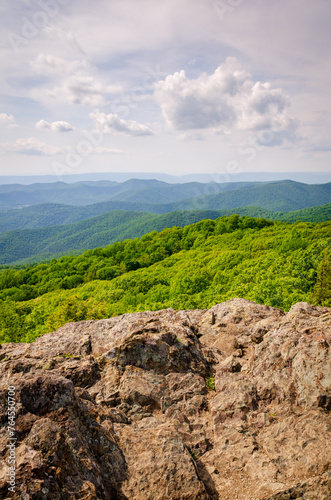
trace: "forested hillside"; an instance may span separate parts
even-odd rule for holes
[[[43,333],[54,330],[66,322],[108,317],[134,311],[151,310],[173,307],[177,309],[206,308],[230,298],[241,297],[287,310],[294,302],[309,301],[316,304],[331,305],[330,268],[331,222],[311,223],[298,222],[292,225],[285,223],[232,215],[214,220],[206,220],[181,228],[164,229],[160,234],[154,231],[138,239],[124,241],[86,252],[79,256],[67,256],[51,262],[21,269],[8,269],[0,272],[0,328],[2,341],[32,340]]]
[[[293,212],[272,212],[256,207],[246,207],[221,211],[206,210],[202,211],[193,211],[171,212],[167,214],[158,215],[141,212],[114,211],[73,224],[26,230],[9,231],[0,235],[0,265],[41,262],[61,255],[78,254],[85,250],[102,246],[125,239],[139,237],[153,230],[159,231],[174,226],[182,227],[206,219],[216,219],[222,216],[228,216],[234,213],[255,217],[262,217],[274,220],[280,220],[292,222],[298,220],[318,222],[331,219],[331,204],[321,207],[316,207]],[[30,210],[35,207],[31,207],[25,210]]]
[[[119,202],[110,201],[79,207],[57,204],[47,204],[35,205],[19,209],[15,209],[0,213],[0,233],[20,229],[31,229],[71,224],[116,210],[123,210],[133,212],[140,211],[157,214],[159,213],[159,205],[155,205]],[[236,207],[231,209],[211,211],[206,210],[196,211],[194,210],[189,212],[201,214],[201,220],[204,218],[214,218],[231,215],[235,213],[252,217],[261,217],[273,220],[281,220],[285,222],[294,222],[297,220],[312,222],[320,222],[331,219],[331,203],[328,204],[289,212],[275,212],[254,206],[240,207]],[[193,219],[186,223],[194,222]]]
[[[310,185],[299,183],[292,181],[279,181],[277,182],[265,183],[245,189],[232,191],[206,196],[193,200],[187,200],[170,205],[178,209],[185,210],[194,208],[216,210],[247,206],[257,206],[268,210],[277,211],[290,211],[327,204],[331,202],[331,183],[318,185]]]

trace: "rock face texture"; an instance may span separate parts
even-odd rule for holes
[[[327,500],[331,498],[331,423],[330,356],[331,330],[331,309],[298,303],[287,313],[242,299],[233,299],[207,310],[181,311],[168,310],[128,314],[116,318],[67,324],[54,333],[44,335],[31,344],[3,344],[0,349],[0,457],[0,499],[124,499],[145,500],[182,499],[259,500]],[[9,431],[14,426],[15,443],[15,487],[9,492],[8,465],[12,450],[8,445]],[[15,402],[15,422],[8,414],[8,386]]]

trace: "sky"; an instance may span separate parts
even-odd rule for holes
[[[197,173],[227,174],[232,181],[239,172],[330,172],[331,145],[330,128],[331,94],[331,1],[322,0],[162,0],[2,0],[0,7],[1,36],[0,41],[0,175],[62,175],[92,172],[161,172],[177,175]]]

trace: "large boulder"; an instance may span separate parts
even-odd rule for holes
[[[104,320],[69,323],[55,332],[44,335],[31,344],[3,344],[0,348],[0,498],[27,499],[170,499],[279,500],[328,500],[331,496],[330,365],[331,309],[301,303],[294,305],[288,313],[242,299],[233,299],[206,310],[184,311],[168,310],[130,314]],[[10,488],[9,460],[15,456],[15,487]]]

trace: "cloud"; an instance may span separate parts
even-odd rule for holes
[[[60,153],[64,150],[59,147],[49,145],[33,137],[28,138],[18,138],[14,144],[1,144],[2,149],[8,152],[24,154],[42,156],[52,156],[56,154]]]
[[[102,147],[96,147],[93,151],[93,153],[98,154],[121,154],[125,151],[122,150],[110,148]]]
[[[62,86],[56,87],[52,90],[47,92],[48,96],[54,99],[68,102],[74,104],[84,105],[94,107],[106,105],[106,101],[104,96],[105,90],[99,82],[95,81],[92,77],[86,76],[74,76],[67,80],[66,80]]]
[[[209,75],[203,73],[196,79],[188,79],[183,70],[168,76],[154,85],[154,96],[156,101],[161,107],[164,118],[171,129],[183,131],[206,129],[225,133],[228,128],[240,130],[270,130],[276,133],[279,141],[283,141],[288,134],[288,139],[293,140],[297,126],[295,119],[289,115],[288,111],[290,104],[289,100],[281,89],[273,89],[270,83],[253,82],[250,75],[239,63],[235,58],[227,58],[225,63],[217,68],[213,74]]]
[[[127,121],[122,119],[116,114],[106,114],[97,110],[89,115],[93,120],[95,124],[96,128],[100,130],[105,133],[110,132],[117,132],[127,134],[133,136],[152,135],[152,131],[145,125],[139,123],[135,121]]]
[[[0,123],[4,123],[7,124],[12,123],[14,122],[14,118],[13,115],[9,115],[5,113],[0,113]]]
[[[44,75],[58,75],[69,74],[74,72],[85,71],[89,71],[89,63],[82,59],[67,60],[60,57],[55,56],[51,54],[40,53],[31,63],[31,66],[36,73]]]
[[[0,124],[2,124],[7,126],[10,128],[18,128],[18,126],[15,122],[14,116],[4,113],[0,113]]]
[[[57,121],[50,123],[44,120],[40,120],[37,124],[36,122],[36,128],[40,129],[44,128],[57,132],[66,132],[73,131],[76,129],[71,124],[65,121]]]
[[[45,143],[33,137],[29,138],[18,138],[14,144],[0,144],[0,152],[14,153],[38,156],[54,156],[60,154],[67,154],[74,151],[78,155],[87,156],[78,151],[80,145],[69,146],[69,145],[61,147],[53,146]],[[98,146],[94,148],[91,143],[89,153],[100,155],[117,154],[121,154],[125,151],[118,149],[110,148]]]
[[[48,77],[49,81],[46,87],[37,89],[32,96],[39,100],[42,97],[47,100],[50,98],[68,103],[94,107],[103,106],[107,103],[107,96],[113,95],[122,91],[122,87],[115,85],[110,85],[101,81],[93,76],[95,70],[86,59],[66,59],[49,54],[39,54],[31,63],[32,69],[38,74]]]
[[[102,84],[97,80],[90,76],[76,75],[65,80],[62,85],[46,92],[47,96],[52,98],[52,99],[85,106],[96,107],[107,105],[107,96],[118,93],[121,89],[120,87],[108,85],[106,86]]]

